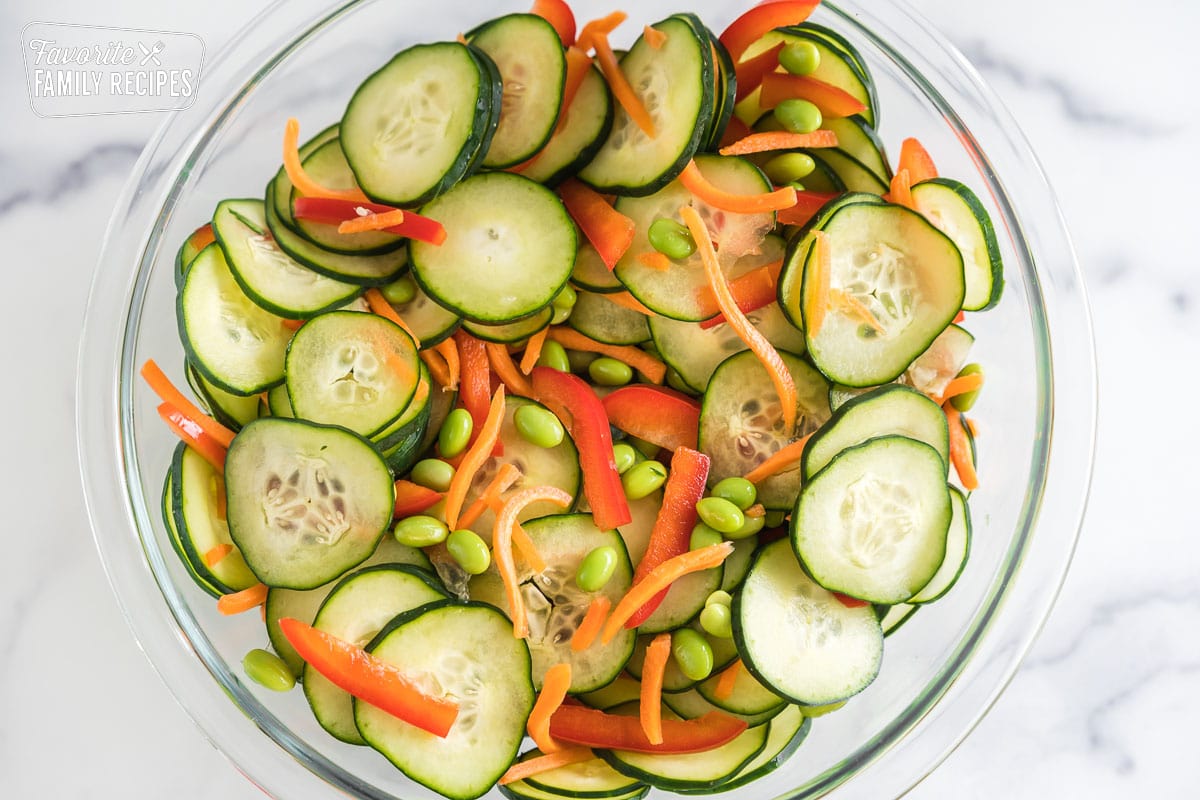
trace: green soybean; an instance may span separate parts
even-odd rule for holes
[[[803,134],[812,132],[820,128],[823,121],[822,114],[817,106],[806,100],[794,98],[785,100],[775,108],[774,113],[777,120],[790,132]]]
[[[438,444],[441,455],[447,458],[452,458],[463,452],[467,447],[473,431],[473,417],[464,407],[451,410],[443,423],[438,435]]]
[[[479,575],[486,571],[490,565],[491,557],[489,549],[485,542],[474,531],[467,529],[459,529],[450,533],[446,539],[447,550],[464,571],[472,575]]]
[[[614,445],[613,449],[614,453],[614,460],[618,473],[622,475],[637,463],[639,455],[637,451],[629,444],[621,442]]]
[[[543,344],[541,352],[538,359],[537,364],[564,372],[571,372],[571,366],[566,351],[560,343],[548,339]]]
[[[605,586],[614,574],[618,561],[618,554],[612,546],[601,546],[590,551],[581,562],[575,578],[577,586],[585,592],[596,592]]]
[[[786,520],[786,512],[781,510],[776,510],[772,511],[767,511],[764,517],[764,521],[765,527],[775,528],[783,525]]]
[[[439,544],[447,538],[449,532],[445,523],[434,517],[423,515],[418,515],[405,518],[397,522],[393,530],[393,534],[399,543],[412,547],[421,548]]]
[[[954,408],[960,412],[965,413],[971,410],[974,406],[982,389],[975,389],[953,397],[950,401]],[[983,375],[984,373],[983,367],[977,363],[972,363],[963,367],[957,377],[963,377],[976,374]]]
[[[703,680],[711,675],[714,663],[714,657],[711,645],[700,633],[690,628],[682,628],[672,633],[672,653],[682,673],[691,680],[696,681]]]
[[[382,287],[380,291],[388,302],[397,305],[403,305],[409,303],[415,298],[417,291],[417,286],[412,276],[406,275],[396,281]]]
[[[701,522],[696,525],[693,529],[690,537],[689,546],[689,550],[697,550],[711,545],[720,544],[723,540],[722,534]]]
[[[718,482],[711,492],[713,496],[723,498],[731,502],[743,511],[754,505],[757,499],[757,491],[755,485],[744,478],[738,477],[729,477]]]
[[[439,459],[430,458],[421,460],[413,466],[410,477],[413,482],[438,492],[447,492],[455,474],[455,468],[448,463]]]
[[[629,436],[626,441],[647,459],[656,457],[660,449],[658,445],[640,438]]]
[[[588,365],[588,374],[595,383],[604,386],[621,386],[630,382],[633,377],[633,370],[629,365],[610,357],[604,356],[596,359]]]
[[[554,299],[552,304],[555,309],[561,309],[572,310],[577,301],[577,294],[573,287],[568,284],[561,289],[559,293]]]
[[[794,185],[811,174],[815,169],[815,162],[811,156],[803,153],[786,153],[770,159],[763,167],[765,174],[777,185]],[[802,185],[797,191],[803,190]]]
[[[251,680],[268,689],[281,692],[290,690],[294,687],[296,682],[295,677],[290,668],[275,654],[263,649],[252,649],[244,656],[242,664],[244,672]]]
[[[553,306],[553,313],[551,321],[551,325],[561,325],[569,319],[572,311],[572,308]]]
[[[723,605],[727,607],[731,607],[732,601],[732,597],[730,593],[723,590],[718,590],[711,593],[705,601],[705,607],[716,604]]]
[[[691,256],[696,250],[696,244],[687,227],[676,221],[668,218],[657,218],[649,227],[647,231],[647,237],[651,246],[659,252],[674,260],[682,260]]]
[[[732,613],[729,606],[719,603],[714,603],[705,607],[701,612],[699,619],[701,627],[712,636],[725,639],[732,638]]]
[[[702,521],[712,528],[726,535],[737,532],[745,523],[745,517],[741,509],[725,498],[709,496],[697,502],[696,509]]]
[[[726,533],[725,538],[732,540],[738,540],[747,538],[756,534],[764,527],[765,521],[765,514],[761,514],[756,516],[745,516],[745,520],[742,526],[735,531]]]
[[[596,354],[572,349],[565,350],[571,371],[578,373],[585,372],[590,364],[599,357]]]
[[[660,488],[665,483],[667,476],[667,469],[661,464],[656,461],[643,461],[634,466],[621,476],[622,483],[627,499],[634,500],[644,498]]]
[[[810,75],[819,68],[821,61],[820,51],[814,43],[807,41],[799,41],[788,44],[779,54],[778,59],[780,65],[790,74],[805,76]]]
[[[544,408],[534,405],[521,405],[514,414],[514,424],[519,434],[528,442],[542,448],[554,448],[563,441],[565,434],[564,428],[558,418],[551,412]]]

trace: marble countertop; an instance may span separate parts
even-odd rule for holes
[[[1200,511],[1179,498],[1193,490],[1200,425],[1188,402],[1199,391],[1200,323],[1195,256],[1187,243],[1199,206],[1187,187],[1200,185],[1195,148],[1200,136],[1200,107],[1185,81],[1200,70],[1200,51],[1193,41],[1200,5],[1173,0],[1150,0],[1137,8],[1111,0],[1082,5],[1064,0],[966,4],[949,0],[911,0],[962,48],[1021,121],[1059,194],[1091,292],[1102,386],[1098,455],[1091,505],[1072,571],[1047,627],[1010,687],[978,728],[910,798],[1194,797],[1200,769],[1189,727],[1200,714],[1200,637],[1194,634],[1200,603]],[[6,242],[8,299],[0,324],[6,391],[0,394],[8,450],[0,491],[8,515],[0,576],[0,798],[93,798],[251,800],[262,795],[208,745],[153,672],[125,625],[95,553],[78,483],[73,422],[75,357],[89,282],[111,207],[142,147],[161,119],[155,114],[44,120],[33,116],[25,96],[16,32],[31,19],[197,32],[212,53],[261,7],[261,2],[119,3],[101,12],[81,0],[9,0],[0,9],[0,30],[8,31],[0,56],[0,236]],[[1155,426],[1139,424],[1135,415],[1155,404]]]

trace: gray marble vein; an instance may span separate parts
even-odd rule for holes
[[[47,179],[38,179],[36,183],[40,188],[21,187],[8,189],[8,193],[0,196],[0,215],[31,204],[48,204],[60,201],[65,195],[86,190],[93,181],[102,176],[121,175],[127,173],[142,152],[143,144],[138,142],[101,142],[74,159],[61,166]]]

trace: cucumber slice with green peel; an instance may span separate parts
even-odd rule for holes
[[[295,417],[325,424],[336,424],[369,438],[386,429],[401,416],[415,395],[421,372],[417,348],[408,334],[395,323],[377,315],[338,311],[323,314],[310,320],[296,332],[288,351],[286,364],[288,395]]]
[[[362,286],[336,280],[320,274],[295,261],[280,249],[268,230],[263,201],[255,199],[242,200],[225,200],[218,204],[213,219],[213,230],[232,273],[247,296],[271,313],[290,318],[307,318],[344,305],[362,293]]]
[[[736,101],[736,69],[729,52],[712,30],[706,27],[706,32],[713,50],[715,87],[714,92],[714,109],[705,140],[700,149],[704,151],[716,151],[719,147],[729,123],[732,118]]]
[[[900,380],[905,383],[930,396],[941,396],[951,380],[955,378],[966,363],[971,349],[974,344],[974,336],[957,324],[951,324],[935,338],[933,342],[910,366]]]
[[[703,609],[708,596],[721,587],[724,566],[687,574],[673,582],[662,602],[638,628],[639,633],[649,634],[672,630],[682,627],[697,617]]]
[[[570,641],[594,597],[603,595],[616,604],[632,585],[633,570],[620,537],[615,530],[604,531],[595,526],[589,514],[568,514],[531,519],[523,525],[548,567],[536,574],[522,562],[518,564],[518,574],[530,629],[526,642],[533,661],[533,683],[540,689],[545,672],[556,663],[569,663],[571,667],[571,693],[589,692],[607,685],[618,675],[629,658],[634,646],[635,633],[624,629],[608,644],[597,643],[583,651],[572,651]],[[583,559],[597,547],[612,547],[618,554],[616,569],[610,579],[598,592],[585,592],[576,585],[575,576]],[[503,584],[494,566],[470,581],[470,599],[489,603],[510,614]]]
[[[208,237],[200,238],[201,228],[187,237],[176,254],[174,275],[175,285],[177,290],[182,287],[186,273],[192,262],[205,245],[201,243]]]
[[[786,700],[761,683],[744,668],[738,668],[733,691],[728,697],[718,697],[717,688],[721,675],[715,675],[697,685],[696,690],[704,699],[719,709],[740,715],[749,716],[778,713],[786,703]]]
[[[403,304],[390,304],[400,317],[419,340],[422,350],[435,346],[453,334],[460,324],[459,315],[442,307],[417,286],[412,300]]]
[[[651,339],[646,314],[616,304],[599,293],[579,292],[568,323],[572,328],[597,341],[617,345],[636,345]]]
[[[426,431],[416,450],[418,455],[429,452],[434,446],[441,428],[450,412],[455,406],[457,399],[457,391],[442,386],[434,380],[430,380],[430,416],[426,427]]]
[[[467,320],[462,323],[464,329],[477,338],[493,343],[510,344],[524,341],[551,324],[554,314],[553,306],[546,306],[532,315],[513,322],[501,324],[483,324]]]
[[[805,449],[801,463],[802,471],[806,480],[810,479],[844,450],[873,438],[886,435],[900,435],[926,443],[935,449],[948,469],[949,463],[949,433],[945,414],[939,405],[924,394],[903,385],[886,385],[850,400],[841,406],[826,425],[812,437]]]
[[[867,193],[881,196],[889,192],[890,186],[871,168],[845,152],[834,148],[825,148],[818,150],[804,151],[815,159],[820,158],[822,162],[834,172],[847,191]]]
[[[801,182],[805,189],[810,191],[836,194],[846,192],[847,187],[838,174],[830,165],[820,158],[819,151],[805,151],[814,161],[814,171],[804,178]]]
[[[882,632],[885,637],[890,635],[910,620],[921,607],[918,605],[901,603],[893,606],[880,606],[883,610],[880,620]]]
[[[385,463],[369,443],[346,429],[295,420],[264,418],[248,424],[230,445],[226,460],[227,518],[231,537],[257,578],[267,586],[309,590],[332,580],[367,559],[375,550],[392,519],[394,504],[393,479]]]
[[[721,791],[727,791],[744,786],[772,772],[793,755],[803,742],[812,727],[811,719],[807,717],[801,707],[794,705],[786,705],[776,716],[772,717],[768,725],[766,744],[763,749],[732,778],[720,786]]]
[[[173,473],[169,467],[165,477],[160,503],[160,510],[170,544],[188,575],[197,586],[212,597],[219,598],[225,593],[222,588],[214,584],[210,576],[201,573],[183,548],[174,520],[173,483]],[[185,447],[181,441],[179,447]]]
[[[381,453],[392,472],[398,476],[408,472],[425,450],[424,443],[433,414],[435,395],[440,393],[433,383],[426,366],[423,362],[420,370],[424,387],[419,386],[408,406],[398,419],[386,429],[372,438],[373,443]]]
[[[698,433],[699,449],[712,458],[708,485],[713,486],[723,478],[743,476],[784,447],[818,429],[829,420],[828,385],[820,374],[799,357],[781,351],[780,355],[791,374],[797,390],[797,425],[792,431],[784,430],[779,398],[769,374],[752,352],[747,351],[730,357],[718,367],[708,385],[703,401]],[[801,475],[798,466],[766,478],[757,485],[757,500],[768,510],[790,510],[799,490]]]
[[[417,677],[418,686],[434,695],[452,697],[459,706],[457,719],[445,739],[436,737],[362,701],[354,702],[355,720],[360,733],[368,743],[412,779],[452,800],[471,800],[488,792],[516,757],[534,701],[529,652],[522,641],[513,637],[511,621],[488,605],[448,602],[401,615],[394,626],[384,630],[369,649],[373,655]]]
[[[540,151],[532,162],[521,170],[524,176],[549,186],[555,186],[573,176],[595,156],[611,131],[614,118],[614,103],[606,82],[598,69],[592,67],[584,78],[571,104],[564,112],[566,120],[560,120],[558,130]]]
[[[729,638],[716,637],[708,633],[695,621],[687,626],[701,635],[709,644],[713,653],[713,674],[718,673],[736,660],[738,653],[734,641]],[[678,693],[691,690],[699,681],[691,679],[682,673],[673,654],[668,660],[663,682],[663,692],[668,693]],[[647,648],[654,637],[651,635],[639,636],[631,657],[626,667],[626,673],[640,680]]]
[[[293,333],[284,319],[265,310],[251,300],[242,290],[229,267],[218,243],[205,247],[193,262],[177,299],[177,315],[180,333],[189,361],[204,378],[219,388],[236,395],[245,396],[255,395],[281,382],[284,377],[284,357]]]
[[[663,491],[656,491],[642,498],[628,501],[631,517],[630,523],[620,527],[619,531],[626,546],[632,562],[636,564],[642,560],[648,547],[650,538],[662,505]]]
[[[841,47],[835,45],[829,39],[801,26],[791,26],[772,31],[765,35],[747,55],[751,56],[768,49],[781,41],[789,43],[806,42],[815,46],[820,54],[820,64],[810,77],[836,87],[846,92],[867,107],[862,113],[864,120],[870,125],[877,128],[879,104],[874,84],[869,75],[860,67],[860,63]]]
[[[866,62],[859,50],[855,47],[841,34],[837,31],[811,21],[806,21],[795,27],[801,29],[807,33],[824,39],[847,56],[860,72],[870,78],[870,72]]]
[[[286,383],[271,388],[267,393],[269,416],[288,418],[295,418],[295,414],[291,406],[290,400],[288,397]]]
[[[409,244],[413,275],[424,290],[441,305],[470,320],[486,324],[502,324],[517,321],[549,305],[570,278],[578,247],[576,226],[556,195],[536,182],[513,174],[498,172],[475,175],[458,184],[423,208],[421,213],[443,222],[448,236],[440,246],[414,241]]]
[[[705,138],[714,108],[714,74],[713,49],[701,24],[690,15],[675,15],[652,26],[667,36],[666,42],[656,51],[641,36],[620,62],[620,67],[653,121],[655,136],[647,136],[622,107],[617,109],[611,132],[591,162],[580,171],[579,178],[601,192],[632,196],[653,194],[676,178],[695,154]]]
[[[281,166],[274,177],[268,184],[265,195],[275,217],[291,229],[296,231],[296,222],[291,216],[291,199],[294,186],[287,174],[286,169]],[[312,138],[298,147],[298,156],[302,162],[323,145],[339,137],[339,125],[334,124],[321,131]]]
[[[745,665],[761,683],[792,702],[818,706],[845,700],[866,688],[877,677],[883,653],[883,635],[877,618],[871,605],[848,608],[830,592],[815,583],[805,574],[786,540],[780,540],[762,547],[739,593],[733,598],[733,632]]]
[[[812,361],[831,381],[852,387],[874,386],[888,382],[901,375],[951,322],[961,307],[964,289],[962,257],[953,242],[914,211],[892,204],[857,204],[839,208],[823,226],[832,260],[828,286],[846,294],[869,312],[875,323],[870,325],[846,306],[831,306],[817,335],[806,327],[807,348]],[[810,248],[805,261],[804,278],[800,294],[800,309],[807,309],[816,288],[811,277],[815,248]]]
[[[312,624],[317,629],[359,647],[364,647],[392,620],[399,615],[427,604],[444,600],[448,597],[432,574],[410,566],[386,565],[356,571],[340,581],[323,602]],[[334,737],[346,743],[360,745],[365,744],[355,725],[352,696],[315,670],[311,665],[305,665],[303,672],[303,687],[305,696],[319,724]]]
[[[734,541],[734,547],[733,551],[723,564],[724,569],[720,589],[727,592],[732,592],[738,588],[748,572],[758,545],[758,534]]]
[[[989,214],[972,190],[960,182],[946,178],[935,178],[920,183],[912,188],[912,194],[917,210],[956,243],[963,257],[966,285],[963,309],[969,311],[981,311],[996,306],[1004,290],[1003,264],[998,242]]]
[[[607,685],[591,692],[581,694],[576,696],[580,701],[593,708],[604,710],[639,700],[641,683],[625,673],[621,673],[611,682]]]
[[[539,788],[532,785],[526,780],[517,780],[497,787],[502,795],[513,800],[563,800],[569,796]],[[610,797],[609,800],[642,800],[652,788],[637,781],[637,788],[625,794]]]
[[[744,721],[751,727],[767,723],[789,706],[785,703],[779,704],[761,713],[750,715],[740,714],[723,709],[710,703],[700,692],[693,688],[683,692],[663,694],[663,703],[682,718],[687,719],[694,719],[702,716],[707,713],[715,711],[735,717]]]
[[[612,798],[623,797],[644,787],[641,782],[618,772],[597,756],[593,759],[538,773],[525,779],[530,786],[565,798]],[[536,748],[522,755],[518,761],[522,762],[544,754]]]
[[[972,532],[969,508],[964,494],[955,487],[950,486],[950,495],[952,516],[946,542],[946,553],[941,565],[931,580],[907,602],[914,605],[932,602],[946,595],[957,581],[965,567],[969,554]]]
[[[837,138],[838,144],[835,149],[853,158],[872,172],[882,181],[890,185],[893,174],[882,142],[875,130],[859,114],[843,118],[830,118],[823,121],[822,127],[833,132]]]
[[[225,391],[204,378],[189,362],[185,367],[185,371],[189,385],[218,422],[236,431],[260,415],[261,407],[259,396],[238,396]]]
[[[874,603],[893,604],[906,602],[928,584],[944,560],[952,512],[949,492],[945,482],[945,465],[940,454],[929,445],[900,436],[882,436],[844,450],[802,488],[791,522],[791,543],[806,572],[825,589]]]
[[[455,41],[415,46],[403,51],[361,84],[349,102],[340,127],[341,147],[361,189],[370,197],[391,205],[410,207],[440,195],[468,175],[480,150],[485,152],[494,131],[496,110],[501,104],[501,86],[483,61],[488,56]]]
[[[533,14],[519,13],[496,18],[466,35],[471,46],[486,53],[494,62],[501,75],[503,86],[499,124],[482,161],[484,168],[499,169],[522,163],[537,153],[553,133],[561,109],[566,73],[566,65],[562,43],[556,31],[545,19]]]
[[[597,293],[612,293],[625,291],[625,287],[607,267],[599,254],[590,243],[581,242],[570,280],[573,284],[581,289]]]

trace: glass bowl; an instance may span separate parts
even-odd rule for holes
[[[848,0],[820,7],[815,19],[838,28],[861,50],[876,79],[882,104],[881,133],[894,154],[904,136],[919,135],[944,173],[969,183],[992,212],[1006,264],[1007,290],[998,308],[968,320],[978,339],[971,359],[986,364],[989,384],[973,416],[980,422],[980,489],[973,495],[974,549],[966,572],[949,597],[922,610],[888,641],[880,679],[838,713],[816,720],[810,736],[791,761],[764,779],[727,795],[735,798],[895,797],[927,775],[977,723],[1013,675],[1051,608],[1069,563],[1083,514],[1091,471],[1095,412],[1095,379],[1091,332],[1084,287],[1051,189],[1013,118],[960,54],[904,3]],[[410,4],[362,1],[329,8],[326,0],[291,0],[271,6],[241,32],[206,70],[195,105],[170,117],[147,146],[114,210],[91,295],[80,356],[77,411],[80,457],[90,518],[109,578],[138,641],[173,693],[211,741],[252,781],[275,798],[434,798],[369,749],[343,745],[318,728],[300,692],[273,694],[244,679],[239,663],[245,652],[266,642],[258,615],[221,619],[211,599],[191,583],[171,548],[158,511],[162,480],[175,444],[135,370],[152,356],[178,379],[183,356],[174,318],[173,258],[181,241],[224,197],[259,196],[277,167],[284,120],[294,114],[309,135],[339,118],[354,86],[396,51],[416,42],[449,38],[502,9],[469,0],[441,0],[422,15]],[[693,0],[690,6],[719,31],[747,4]],[[642,0],[627,31],[680,10],[677,1]],[[609,11],[612,4],[580,0],[572,3],[581,21]],[[502,10],[524,10],[523,0]]]

